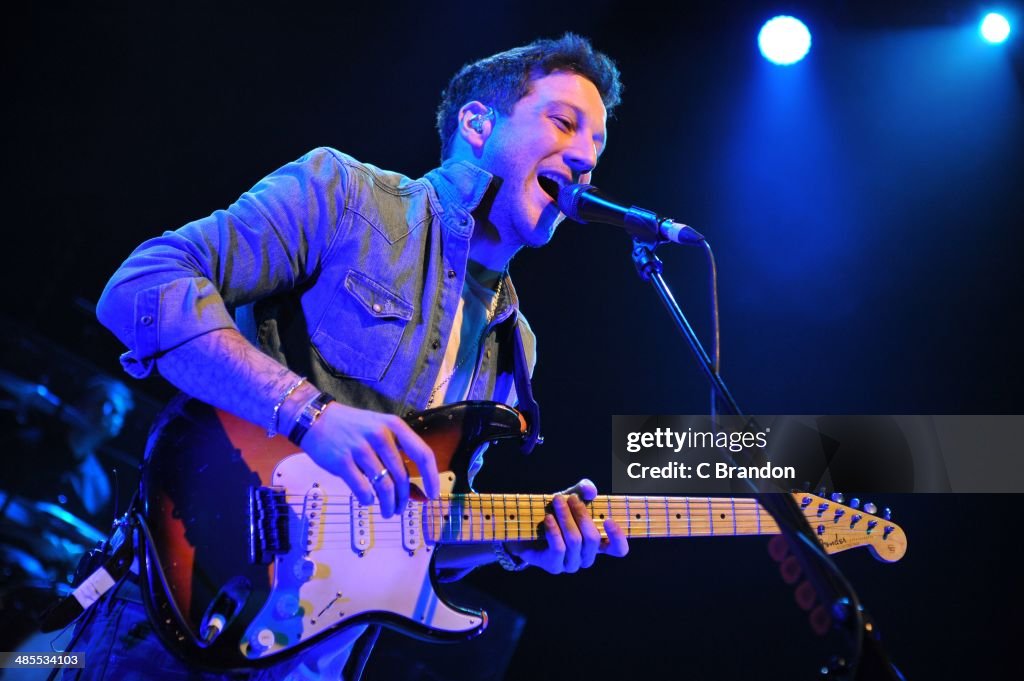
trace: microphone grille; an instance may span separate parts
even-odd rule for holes
[[[593,189],[593,186],[589,184],[574,184],[563,187],[559,192],[558,200],[559,210],[569,218],[577,222],[586,223],[586,220],[581,219],[578,214],[579,204],[582,196],[587,192]]]

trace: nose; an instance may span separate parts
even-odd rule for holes
[[[576,134],[565,155],[565,161],[574,174],[574,182],[578,182],[580,176],[591,173],[597,165],[598,158],[596,146],[593,140],[586,135]]]

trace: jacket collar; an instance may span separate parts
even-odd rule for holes
[[[436,189],[443,210],[446,214],[459,213],[470,213],[478,207],[493,179],[494,175],[467,161],[457,160],[448,160],[440,167],[428,172],[424,178]]]

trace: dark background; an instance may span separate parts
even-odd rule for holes
[[[463,63],[539,37],[574,29],[618,61],[626,88],[595,183],[619,196],[691,223],[707,235],[719,259],[724,376],[747,413],[1021,413],[1024,364],[1018,352],[1022,291],[1022,53],[1019,27],[1005,46],[988,45],[976,33],[982,5],[958,2],[706,3],[666,12],[604,1],[579,4],[487,1],[467,4],[335,3],[331,9],[288,9],[239,2],[192,8],[171,2],[125,11],[105,2],[88,7],[19,7],[4,22],[5,197],[4,310],[9,328],[5,369],[58,386],[86,366],[117,375],[119,344],[93,320],[92,308],[107,278],[138,242],[227,205],[268,172],[318,145],[332,145],[368,162],[418,177],[438,162],[433,110],[448,78]],[[809,678],[832,647],[813,636],[759,539],[635,542],[628,560],[600,559],[596,568],[572,577],[482,569],[468,581],[526,615],[526,626],[507,672],[510,679],[566,677]],[[512,451],[493,451],[478,488],[538,492],[566,487],[585,474],[605,489],[610,481],[610,414],[705,413],[708,394],[696,366],[653,295],[632,271],[626,238],[614,228],[565,224],[550,247],[520,254],[511,268],[526,313],[540,339],[535,391],[544,409],[547,444],[527,460]],[[961,678],[1017,670],[1010,642],[1022,604],[1015,495],[909,495],[875,500],[892,507],[910,539],[909,555],[895,566],[875,562],[864,552],[844,553],[839,560],[876,618],[892,655],[910,678]],[[757,53],[756,34],[764,20],[785,11],[799,14],[815,40],[809,57],[789,69],[769,65]],[[709,333],[707,268],[699,251],[662,251],[671,284],[705,340]],[[157,378],[137,386],[140,406],[121,448],[135,454],[155,405],[170,393]],[[464,665],[468,647],[430,651]],[[495,634],[474,645],[502,645]]]

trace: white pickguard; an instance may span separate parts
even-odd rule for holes
[[[375,506],[368,508],[359,504],[343,480],[324,471],[303,452],[281,459],[274,471],[271,487],[286,489],[290,551],[275,558],[271,592],[259,614],[252,620],[239,647],[249,659],[258,659],[292,647],[316,635],[366,613],[382,612],[398,615],[414,623],[445,632],[468,633],[481,628],[481,618],[453,610],[439,599],[430,580],[430,562],[435,549],[422,534],[424,503],[411,500],[403,513],[384,520]],[[441,473],[441,494],[450,493],[456,477],[450,473]]]

